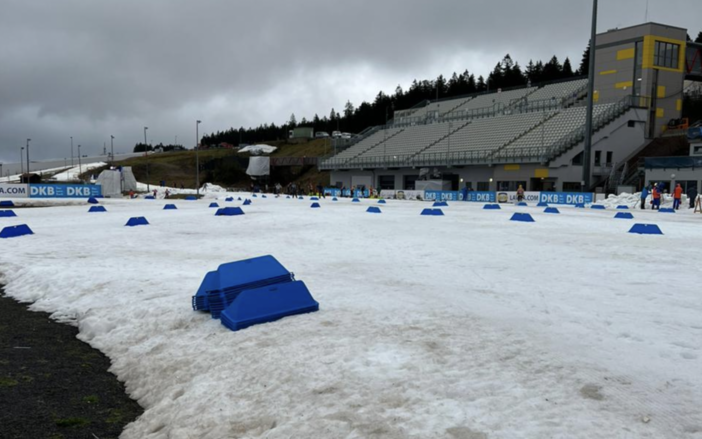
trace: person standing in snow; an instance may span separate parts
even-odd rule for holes
[[[647,186],[644,186],[641,192],[641,196],[640,194],[641,200],[641,209],[644,210],[645,210],[645,206],[646,200],[649,194],[649,192]]]
[[[674,198],[673,209],[678,210],[680,206],[681,202],[682,191],[683,191],[681,186],[678,182],[674,190]]]
[[[517,201],[519,202],[523,201],[524,195],[524,190],[522,186],[523,185],[519,185],[517,191]]]
[[[652,210],[658,210],[660,206],[661,199],[661,195],[656,185],[654,185],[652,191]]]

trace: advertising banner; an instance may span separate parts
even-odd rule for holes
[[[496,203],[496,192],[476,191],[468,191],[467,194],[467,198],[465,201],[471,202],[475,202]]]
[[[539,201],[550,204],[565,204],[569,205],[584,204],[594,203],[593,193],[579,193],[557,192],[541,192]]]
[[[28,185],[24,184],[12,184],[0,183],[0,198],[27,198],[29,195]]]
[[[425,191],[424,196],[425,200],[430,201],[463,201],[463,192],[447,191]]]
[[[516,191],[498,191],[496,194],[496,201],[499,203],[518,203]],[[524,192],[524,197],[522,201],[529,203],[538,203],[540,198],[540,192]]]
[[[101,185],[58,185],[36,184],[29,184],[29,198],[88,198],[102,195],[101,189]]]
[[[423,199],[424,195],[424,191],[406,190],[381,190],[380,194],[381,198],[389,199],[410,200],[419,200]]]

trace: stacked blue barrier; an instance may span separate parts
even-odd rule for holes
[[[99,204],[98,200],[94,197],[90,197],[87,202],[90,204]]]
[[[360,201],[358,198],[354,198],[353,197],[352,202],[357,203],[361,202]]]
[[[675,210],[671,208],[660,208],[659,211],[659,213],[675,213]]]
[[[591,209],[598,210],[605,210],[606,208],[607,207],[603,205],[599,205],[593,204],[592,206],[591,204]]]
[[[386,200],[382,199],[379,199],[378,202],[378,204],[386,204]]]
[[[315,202],[313,203],[312,203],[310,207],[313,208],[319,208],[321,207],[319,203]]]
[[[227,197],[226,199],[225,197],[225,202],[233,202],[234,200],[234,198],[232,197]]]
[[[10,226],[3,228],[0,232],[0,238],[4,239],[34,234],[32,230],[25,224],[14,226]]]
[[[88,212],[90,213],[101,212],[107,212],[106,208],[103,206],[91,206]]]
[[[174,204],[166,204],[163,209],[164,210],[177,210],[177,206]]]
[[[524,213],[514,213],[510,220],[510,221],[527,222],[535,222],[535,221],[530,214]]]
[[[616,208],[616,209],[621,210],[628,210],[629,208],[628,206],[624,205],[618,205]]]
[[[444,216],[444,214],[442,210],[438,208],[434,209],[432,208],[425,208],[421,213],[422,216]]]
[[[617,219],[633,219],[634,217],[632,213],[628,212],[618,212],[615,216],[614,218]]]
[[[226,207],[224,208],[220,208],[216,211],[215,216],[233,216],[244,215],[244,214],[243,210],[239,207]]]
[[[15,207],[13,201],[9,200],[2,200],[4,201],[0,201],[0,207]]]
[[[432,207],[436,208],[437,207],[448,207],[448,203],[445,201],[438,201],[434,202]]]
[[[553,207],[547,207],[544,211],[544,213],[551,214],[560,214],[560,212],[557,208]]]
[[[369,213],[375,213],[379,214],[382,213],[380,208],[376,206],[369,206],[366,212]]]
[[[539,202],[537,205],[537,207],[549,207],[548,204],[549,203],[543,202]]]
[[[653,224],[646,224],[636,223],[629,231],[629,233],[643,234],[664,235],[660,229],[657,225]]]
[[[209,208],[219,208],[219,207],[218,203],[214,202],[212,202],[211,204],[210,202]]]
[[[143,225],[149,225],[149,224],[145,217],[133,217],[128,220],[128,221],[125,226],[131,227]]]
[[[251,203],[251,200],[247,199],[245,201],[244,199],[243,205],[248,206],[246,205],[251,205],[252,201]]]
[[[151,195],[148,195],[144,197],[144,199],[153,200],[155,199],[155,197]]]
[[[17,216],[13,210],[1,210],[0,213],[0,218],[3,217],[15,217]]]
[[[485,204],[483,207],[484,210],[501,210],[501,208],[499,204]]]

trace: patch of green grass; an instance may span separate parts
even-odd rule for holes
[[[108,412],[110,413],[107,419],[106,418],[106,423],[111,424],[120,423],[124,417],[125,415],[121,409],[112,409]]]
[[[99,398],[95,395],[90,395],[83,398],[83,402],[87,404],[96,404],[99,402]]]
[[[55,424],[59,427],[65,428],[66,427],[82,427],[86,425],[90,424],[90,421],[84,418],[70,417],[72,418],[56,419]]]
[[[19,384],[20,383],[16,380],[8,377],[0,377],[0,388],[5,387],[13,387]]]

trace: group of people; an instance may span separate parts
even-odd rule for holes
[[[641,193],[641,209],[645,210],[646,202],[649,196],[651,196],[651,200],[652,210],[660,210],[662,196],[665,191],[665,184],[661,182],[657,184],[653,183],[650,187],[645,185]],[[673,191],[673,209],[678,210],[681,204],[683,190],[680,184],[678,183]]]

